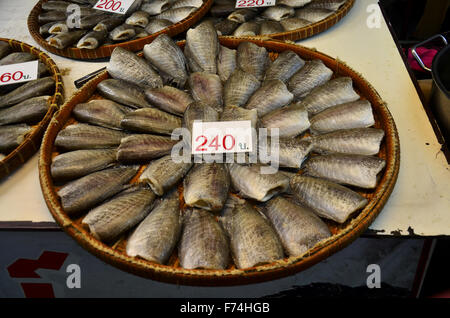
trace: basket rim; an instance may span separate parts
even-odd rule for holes
[[[16,170],[28,160],[35,153],[39,150],[41,141],[44,133],[53,115],[63,102],[64,98],[64,90],[62,76],[59,69],[54,61],[44,52],[35,47],[28,44],[14,39],[0,38],[0,41],[8,43],[16,52],[28,52],[38,57],[38,60],[42,62],[46,65],[55,81],[55,91],[49,102],[50,106],[44,118],[38,123],[36,128],[31,133],[26,136],[24,141],[4,158],[0,162],[0,180],[9,175]]]
[[[53,148],[53,142],[50,136],[53,131],[62,129],[64,116],[69,116],[76,100],[82,100],[93,93],[97,84],[108,77],[106,70],[91,80],[75,93],[63,106],[60,114],[56,114],[52,120],[45,134],[39,160],[39,177],[45,200],[56,222],[74,239],[87,250],[106,262],[126,271],[140,276],[164,282],[198,286],[222,286],[241,285],[266,281],[288,276],[299,272],[315,264],[351,243],[365,230],[380,212],[390,195],[396,182],[400,165],[400,146],[398,134],[393,118],[386,105],[374,88],[358,73],[343,62],[320,52],[301,46],[274,40],[267,41],[242,38],[235,38],[219,37],[221,44],[227,46],[233,46],[246,40],[265,47],[269,51],[281,52],[285,50],[292,50],[304,57],[314,57],[322,59],[326,65],[336,64],[335,71],[344,71],[364,85],[367,92],[363,96],[371,101],[372,105],[376,107],[381,117],[381,122],[385,127],[386,157],[386,167],[372,198],[364,209],[345,227],[328,239],[321,242],[304,254],[296,257],[285,258],[269,264],[246,269],[208,270],[191,270],[152,263],[145,260],[132,257],[120,252],[93,238],[88,231],[72,221],[65,213],[53,188],[49,170]],[[183,45],[185,41],[180,41],[178,45]]]

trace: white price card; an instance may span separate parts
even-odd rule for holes
[[[120,14],[125,14],[128,10],[135,0],[100,0],[92,7],[95,9],[108,12]]]
[[[231,153],[250,152],[253,150],[252,139],[252,132],[251,121],[233,121],[211,122],[193,121],[192,137],[192,154],[226,153]]]
[[[247,8],[258,7],[275,6],[276,4],[276,0],[237,0],[235,8]]]
[[[34,60],[34,61],[12,64],[0,66],[0,85],[6,85],[18,83],[25,82],[37,79],[38,75],[38,60]]]

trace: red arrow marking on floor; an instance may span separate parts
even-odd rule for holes
[[[38,260],[24,259],[19,259],[9,266],[7,269],[9,273],[10,277],[17,278],[41,278],[35,271],[40,268],[44,269],[59,270],[63,264],[68,255],[67,253],[63,253],[47,251],[44,251],[41,255]]]

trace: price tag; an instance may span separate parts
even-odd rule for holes
[[[108,12],[120,14],[125,14],[130,7],[134,2],[136,0],[100,0],[92,7],[95,9]]]
[[[226,153],[231,153],[250,152],[253,150],[252,139],[252,132],[251,121],[233,121],[209,122],[193,121],[192,138],[192,154]]]
[[[245,8],[260,7],[275,6],[276,4],[276,0],[237,0],[235,8]]]
[[[38,60],[21,63],[12,64],[0,66],[0,85],[6,85],[30,81],[38,78]]]

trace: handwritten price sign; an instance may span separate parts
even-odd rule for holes
[[[38,78],[38,60],[33,61],[0,66],[0,85],[6,85],[30,81]]]
[[[135,0],[99,0],[94,6],[93,8],[99,10],[113,13],[124,14],[128,11],[129,7],[133,4]]]
[[[258,7],[275,6],[276,2],[276,0],[237,0],[235,8],[243,8]]]
[[[250,152],[253,150],[251,121],[234,121],[212,122],[202,122],[198,121],[193,123],[192,136],[192,154],[199,154],[222,153],[229,153]]]

